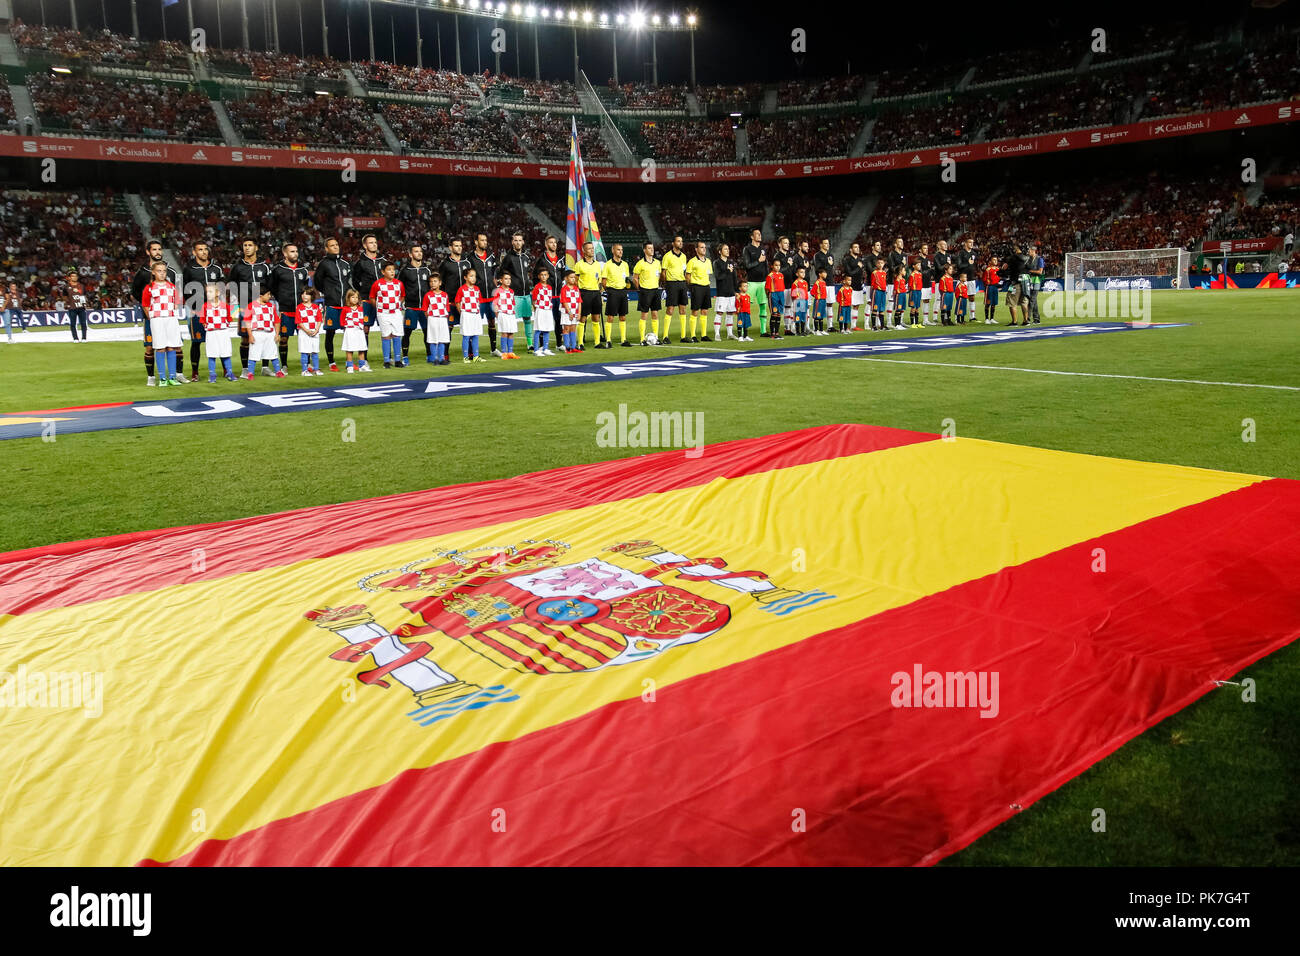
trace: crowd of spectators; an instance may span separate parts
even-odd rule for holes
[[[475,88],[469,77],[453,71],[432,69],[382,62],[361,61],[352,63],[352,72],[366,87],[455,98],[476,98]]]
[[[303,57],[287,52],[255,51],[236,49],[215,49],[210,52],[209,58],[213,68],[220,70],[233,66],[246,71],[257,80],[292,80],[304,77],[327,79],[342,79],[345,63],[332,59],[325,59],[313,56]]]
[[[774,216],[774,230],[777,234],[790,236],[793,242],[807,238],[814,247],[821,238],[833,238],[839,231],[853,203],[852,199],[827,199],[813,194],[780,199],[775,203]]]
[[[1125,123],[1131,119],[1134,96],[1141,92],[1144,72],[1116,68],[1078,78],[1072,78],[1063,83],[1043,84],[1020,88],[1000,94],[1007,104],[1003,111],[992,117],[988,138],[996,139],[1071,128]]]
[[[1108,224],[1095,235],[1092,249],[1133,249],[1173,247],[1188,248],[1208,233],[1214,225],[1241,197],[1227,179],[1212,173],[1174,176],[1155,172],[1133,200]]]
[[[226,107],[232,122],[246,141],[284,145],[301,144],[388,150],[382,135],[373,118],[373,107],[364,100],[345,96],[314,96],[285,93],[267,90],[240,99],[226,101]]]
[[[1300,53],[1295,35],[1283,35],[1253,47],[1199,53],[1190,63],[1174,58],[1165,59],[1144,73],[1141,93],[1144,99],[1142,116],[1156,117],[1213,110],[1233,106],[1300,96]]]
[[[767,120],[759,119],[751,120],[747,125],[749,157],[752,162],[847,155],[864,122],[864,117],[856,111],[831,115],[794,115]]]
[[[724,239],[735,244],[737,238],[762,221],[765,212],[763,202],[753,199],[707,200],[693,199],[650,204],[649,211],[666,247],[677,232],[681,234],[688,245],[700,239],[712,244]],[[726,225],[724,220],[749,221],[750,225]]]
[[[945,63],[939,67],[924,65],[915,65],[897,69],[882,71],[876,78],[876,87],[873,94],[873,100],[931,92],[950,86],[954,69],[951,64]]]
[[[175,138],[222,140],[217,120],[206,94],[196,89],[177,84],[136,80],[91,78],[49,73],[29,74],[27,87],[43,127],[80,132]]]
[[[13,132],[17,130],[18,122],[10,91],[7,84],[0,83],[0,132]]]
[[[597,222],[605,242],[607,253],[611,237],[635,237],[634,246],[639,246],[645,235],[645,226],[635,202],[627,201],[601,201],[595,205]],[[625,258],[632,259],[639,257],[639,247],[627,247],[624,253]]]
[[[651,110],[682,111],[686,109],[686,96],[687,86],[667,84],[657,86],[640,83],[626,83],[616,86],[611,78],[607,87],[601,92],[609,110],[647,111]]]
[[[880,241],[884,252],[890,249],[895,238],[901,236],[904,240],[904,249],[910,252],[917,252],[923,242],[929,242],[932,252],[938,239],[949,239],[973,214],[975,203],[969,199],[940,192],[906,195],[886,194],[880,198],[861,234],[856,239],[864,256],[869,252],[873,241]]]
[[[21,290],[24,310],[53,309],[60,298],[62,284],[68,270],[76,268],[95,305],[118,306],[128,296],[131,280],[143,251],[139,230],[128,212],[111,191],[37,192],[6,190],[0,193],[0,281],[16,283]]]
[[[780,83],[777,92],[777,102],[779,106],[798,106],[808,104],[829,104],[849,102],[855,102],[861,97],[864,86],[864,77],[860,75],[846,75],[821,79],[793,79]]]
[[[61,58],[84,61],[94,64],[108,64],[144,68],[177,68],[188,71],[187,48],[176,41],[145,41],[104,30],[86,33],[68,28],[27,25],[16,19],[9,30],[17,46],[25,52],[37,50],[58,54]]]
[[[1300,222],[1300,187],[1290,187],[1289,189],[1268,191],[1261,195],[1255,205],[1242,205],[1230,227],[1219,232],[1217,238],[1230,239],[1261,238],[1271,236],[1285,237],[1294,234]]]
[[[510,122],[518,133],[518,143],[531,150],[539,159],[562,159],[567,161],[570,154],[571,114],[525,112],[510,114]],[[584,162],[599,163],[611,161],[611,156],[601,136],[601,124],[579,117],[577,123],[578,134]]]
[[[640,134],[652,157],[660,161],[690,163],[734,163],[736,159],[735,132],[729,119],[708,121],[660,120],[642,122]]]
[[[1088,240],[1094,230],[1123,203],[1125,192],[1124,183],[1099,179],[1091,179],[1064,183],[1040,184],[1009,188],[982,212],[967,218],[962,238],[969,236],[982,247],[991,242],[1001,242],[995,253],[1004,255],[1009,239],[1016,238],[1023,244],[1037,242],[1049,265],[1055,266],[1061,262],[1065,253],[1084,248],[1122,248],[1118,246],[1097,246]]]
[[[478,114],[459,108],[436,107],[386,101],[382,106],[382,114],[404,150],[435,153],[522,156],[522,152],[502,110],[494,109]]]
[[[570,82],[526,79],[505,74],[496,75],[485,73],[479,79],[486,95],[495,95],[503,102],[571,108],[575,110],[580,107],[576,87]]]
[[[1023,49],[992,53],[975,61],[976,71],[971,82],[977,83],[1062,70],[1073,70],[1089,50],[1091,36],[1081,33],[1077,46],[1063,46],[1049,43]]]
[[[697,87],[696,96],[700,103],[706,106],[712,105],[723,106],[747,106],[761,99],[764,90],[761,83],[754,82],[742,84],[718,85]]]
[[[930,147],[969,142],[981,126],[991,121],[998,102],[989,96],[975,96],[937,105],[888,110],[880,114],[873,127],[868,152],[883,152]]]

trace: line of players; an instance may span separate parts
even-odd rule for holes
[[[165,264],[158,240],[147,243],[148,262],[137,273],[131,291],[145,315],[145,362],[149,385],[155,382],[156,351],[166,351],[163,384],[186,382],[178,323],[188,323],[191,376],[198,377],[200,344],[208,342],[209,381],[215,381],[219,359],[224,377],[233,379],[230,338],[237,330],[242,374],[250,379],[259,361],[267,374],[287,375],[289,338],[297,336],[303,375],[318,375],[322,338],[329,371],[339,371],[334,343],[341,332],[347,372],[368,371],[369,331],[380,328],[384,368],[408,366],[412,333],[421,331],[428,364],[449,364],[450,327],[460,326],[464,362],[481,361],[477,339],[487,332],[493,356],[515,359],[514,340],[522,324],[526,347],[535,355],[553,355],[550,338],[557,332],[560,351],[583,351],[590,330],[595,348],[613,348],[614,325],[625,348],[630,290],[637,292],[641,345],[671,344],[672,318],[678,315],[680,343],[707,341],[709,313],[713,312],[713,340],[753,341],[749,333],[756,325],[764,337],[884,329],[901,329],[904,306],[910,306],[910,328],[976,321],[968,303],[975,290],[975,253],[969,239],[951,256],[943,239],[932,256],[926,243],[915,257],[904,253],[901,238],[886,256],[877,241],[865,258],[855,242],[839,271],[825,239],[811,258],[806,240],[793,252],[787,237],[780,237],[770,258],[757,228],[737,260],[722,242],[711,260],[702,241],[688,257],[680,234],[659,258],[648,241],[635,265],[625,261],[621,243],[612,244],[610,260],[598,263],[589,242],[570,271],[553,236],[547,238],[543,255],[535,260],[524,249],[523,234],[513,233],[510,250],[497,259],[480,232],[469,257],[458,238],[437,267],[425,263],[422,245],[410,246],[405,265],[382,257],[376,235],[363,236],[361,257],[350,263],[340,256],[337,238],[326,239],[324,256],[312,274],[300,261],[295,243],[284,243],[277,263],[262,261],[256,240],[241,240],[241,258],[227,272],[212,261],[208,243],[196,241],[180,278]],[[1013,326],[1021,306],[1025,325],[1037,320],[1036,294],[1044,263],[1033,246],[1026,256],[1018,247],[1005,265],[992,257],[980,276],[986,288],[985,322],[994,322],[1000,283],[1007,281]]]

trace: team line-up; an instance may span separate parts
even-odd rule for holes
[[[452,326],[460,330],[463,363],[483,362],[478,341],[487,333],[493,356],[513,361],[521,324],[525,348],[536,356],[585,351],[589,329],[594,349],[612,349],[615,322],[621,346],[633,346],[626,334],[630,292],[636,293],[642,347],[669,343],[673,315],[679,315],[680,343],[707,342],[709,313],[713,312],[713,341],[753,342],[752,330],[764,337],[913,329],[978,321],[971,301],[984,284],[984,323],[995,324],[1000,287],[1005,284],[1012,325],[1039,322],[1036,300],[1044,265],[1035,245],[1023,252],[1017,243],[1004,263],[992,255],[980,271],[971,239],[951,255],[944,239],[909,256],[900,237],[886,255],[876,241],[865,257],[855,242],[838,270],[827,239],[810,258],[806,240],[793,252],[787,237],[780,237],[770,257],[757,228],[736,260],[726,242],[717,244],[713,259],[702,241],[688,257],[679,234],[660,258],[649,241],[634,265],[624,259],[622,243],[613,243],[609,260],[599,262],[589,241],[569,268],[551,236],[536,261],[524,251],[522,233],[512,235],[512,248],[499,258],[488,251],[486,233],[476,235],[474,252],[467,257],[458,238],[437,268],[425,263],[423,246],[411,245],[404,266],[381,256],[376,235],[362,237],[362,254],[353,264],[340,257],[338,239],[330,238],[314,274],[299,260],[297,244],[285,243],[275,265],[261,260],[256,240],[241,240],[242,257],[227,273],[212,261],[208,243],[197,241],[180,278],[164,261],[161,242],[147,243],[148,263],[137,272],[131,292],[143,309],[147,385],[185,385],[181,323],[189,324],[191,374],[198,379],[200,344],[206,343],[208,381],[235,380],[232,337],[238,333],[242,378],[253,379],[258,361],[267,375],[287,376],[289,340],[296,337],[303,377],[321,375],[320,354],[323,337],[328,371],[339,371],[334,342],[341,331],[346,373],[369,372],[370,331],[379,329],[384,368],[409,366],[411,336],[419,330],[429,364],[448,365]]]

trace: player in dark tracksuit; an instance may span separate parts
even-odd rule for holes
[[[242,259],[232,266],[229,275],[229,280],[235,286],[238,305],[241,312],[240,325],[240,347],[241,367],[245,373],[253,371],[249,366],[249,332],[244,322],[249,305],[257,300],[260,289],[265,287],[270,275],[271,265],[260,260],[258,242],[246,236],[241,242]],[[269,362],[263,359],[263,368],[269,368]]]
[[[182,284],[180,291],[188,321],[191,338],[189,353],[191,366],[196,376],[199,365],[201,343],[204,339],[204,329],[201,319],[203,304],[206,298],[206,284],[211,283],[223,283],[225,277],[222,269],[210,260],[209,244],[201,240],[194,243],[192,248],[193,258],[182,268]]]
[[[144,290],[153,280],[151,267],[154,262],[164,261],[162,245],[158,240],[150,240],[146,246],[148,261],[136,273],[132,280],[131,297],[140,309],[143,319],[144,351],[144,362],[149,382],[153,382],[155,372],[154,353],[149,319],[142,306],[142,295]],[[168,267],[166,280],[174,284],[178,281],[176,272]],[[177,352],[177,373],[181,374],[181,353]]]
[[[511,236],[512,248],[500,256],[498,274],[507,278],[509,282],[509,287],[516,297],[516,301],[529,295],[533,284],[528,281],[531,275],[532,259],[524,249],[523,234],[516,232]],[[523,317],[524,332],[531,330],[531,320]],[[533,347],[532,336],[526,334],[530,351]],[[523,315],[530,315],[531,309]]]
[[[465,277],[471,266],[469,259],[462,254],[462,243],[460,239],[451,240],[449,253],[438,266],[442,290],[447,292],[450,301],[449,312],[449,322],[453,325],[459,323],[459,309],[455,302],[456,293],[464,283]]]
[[[479,288],[482,313],[485,318],[492,354],[500,354],[497,348],[497,334],[495,312],[492,302],[496,288],[497,274],[497,256],[487,249],[487,234],[479,233],[475,241],[475,250],[469,258],[471,267],[475,270],[476,279],[475,284]]]
[[[325,307],[325,348],[329,371],[338,371],[334,355],[334,344],[336,335],[341,328],[340,320],[344,294],[351,288],[351,264],[340,256],[338,239],[331,237],[325,241],[325,254],[318,264],[311,284],[323,298]]]
[[[269,287],[278,306],[281,318],[278,333],[278,346],[282,367],[287,367],[289,337],[296,329],[296,312],[303,290],[310,287],[310,272],[298,259],[298,249],[295,243],[285,243],[282,248],[282,260],[272,267],[269,276]]]
[[[351,277],[352,287],[359,292],[366,321],[367,336],[376,319],[375,303],[369,299],[370,292],[375,282],[382,278],[384,265],[389,261],[378,253],[378,239],[372,234],[368,234],[362,238],[363,252],[352,265]],[[362,356],[364,361],[367,354],[364,350]]]
[[[412,245],[409,250],[408,263],[400,269],[397,277],[404,287],[404,321],[401,348],[401,359],[404,365],[409,365],[409,350],[412,333],[418,328],[421,332],[426,352],[426,360],[429,364],[434,362],[431,346],[428,339],[427,317],[422,308],[424,296],[429,291],[429,279],[434,270],[423,261],[423,248],[419,245]]]

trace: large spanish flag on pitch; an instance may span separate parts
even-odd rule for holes
[[[550,864],[931,863],[951,853],[1300,632],[1300,483],[846,424],[486,482],[202,526],[176,528],[0,555],[0,738],[0,862],[7,864]]]

